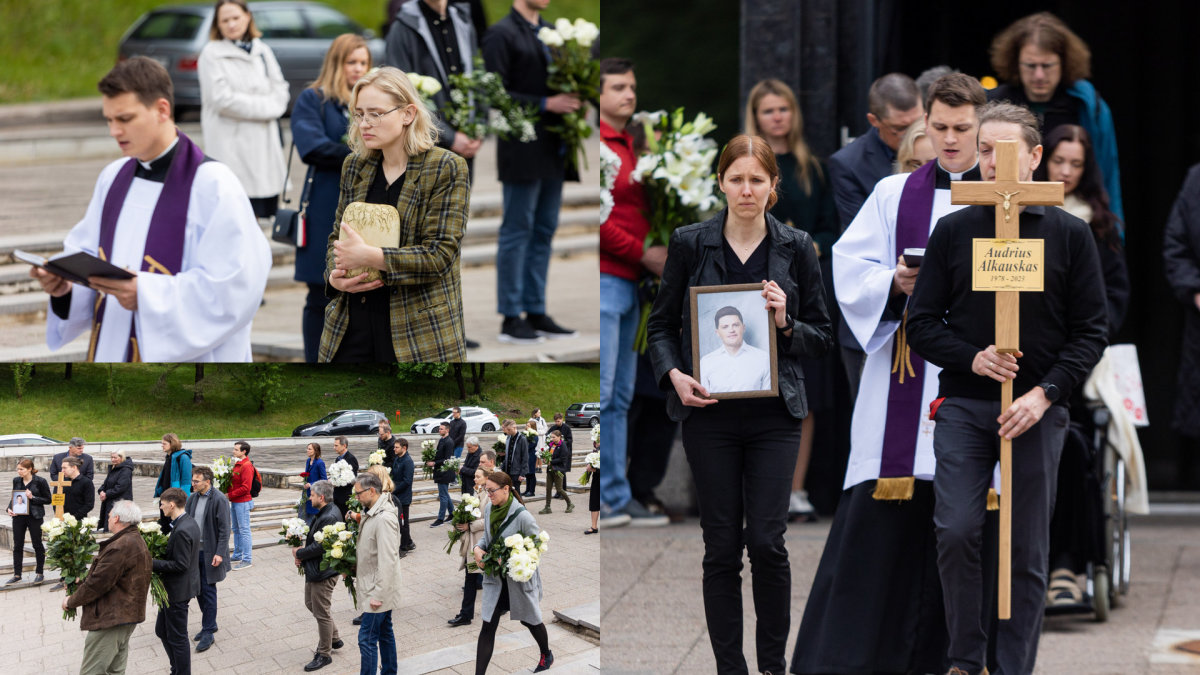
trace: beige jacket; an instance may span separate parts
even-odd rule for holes
[[[399,552],[399,524],[397,510],[389,496],[385,494],[378,499],[363,519],[357,546],[357,567],[356,588],[360,610],[373,613],[388,611],[399,607],[401,598],[401,574]],[[382,601],[382,606],[372,609],[370,600]]]
[[[484,522],[481,517],[471,522],[468,530],[459,541],[459,553],[461,558],[459,570],[465,570],[467,563],[473,559],[473,550],[484,530]]]

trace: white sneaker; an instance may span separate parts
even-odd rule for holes
[[[814,509],[807,497],[807,492],[803,490],[791,492],[789,504],[789,516],[809,516],[814,514]]]

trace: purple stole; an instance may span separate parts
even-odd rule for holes
[[[173,275],[180,271],[192,184],[197,171],[204,160],[204,153],[180,130],[174,153],[163,187],[152,214],[140,270],[144,272]],[[98,257],[107,261],[111,253],[117,223],[139,161],[132,157],[118,172],[107,194],[101,215]],[[94,361],[107,295],[98,295],[93,313],[93,326],[87,358],[89,362]],[[136,324],[131,315],[130,324],[130,337],[124,360],[128,362],[141,361],[137,345]]]
[[[886,417],[879,477],[873,496],[881,500],[906,500],[912,498],[915,486],[913,470],[922,409],[925,369],[925,361],[906,344],[906,314],[895,336],[892,373],[889,382]],[[897,258],[906,248],[924,248],[928,240],[936,183],[936,161],[929,161],[906,178],[898,207],[895,242]]]

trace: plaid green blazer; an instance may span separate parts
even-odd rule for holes
[[[384,288],[390,289],[390,321],[393,349],[398,360],[404,362],[461,362],[465,355],[460,266],[460,245],[468,219],[470,190],[468,170],[464,158],[441,148],[435,147],[409,159],[398,203],[401,227],[399,248],[383,248],[387,268],[382,274]],[[342,171],[339,202],[327,247],[325,281],[335,268],[333,244],[339,237],[342,215],[348,203],[364,201],[382,161],[382,154],[376,153],[374,157],[351,154],[345,158]],[[337,352],[350,320],[347,305],[353,297],[326,284],[326,292],[332,298],[326,309],[318,360],[329,363]]]

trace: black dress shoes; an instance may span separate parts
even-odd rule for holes
[[[361,625],[363,617],[362,613],[360,615],[356,617],[352,620],[352,624],[355,625]]]
[[[344,646],[344,642],[340,639],[337,639],[332,642],[332,649],[340,649]]]
[[[468,625],[472,623],[472,619],[459,615],[453,619],[448,621],[448,624],[453,627]]]
[[[324,656],[319,654],[314,654],[314,659],[303,667],[306,672],[310,672],[318,670],[332,663],[332,658],[328,656]]]

